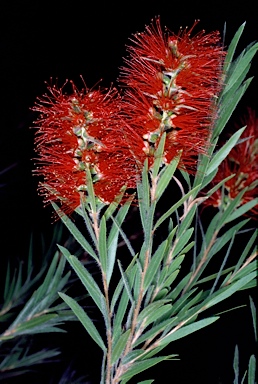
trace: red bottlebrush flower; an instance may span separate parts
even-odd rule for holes
[[[211,197],[204,202],[204,206],[213,205],[211,206],[218,207],[227,204],[228,200],[234,199],[243,189],[247,188],[240,202],[240,206],[252,200],[258,196],[257,189],[258,182],[257,178],[258,174],[258,118],[254,110],[248,108],[247,114],[241,121],[246,127],[241,137],[243,141],[237,145],[232,149],[227,157],[221,164],[215,177],[212,182],[212,186],[216,185],[219,182],[230,175],[234,174],[236,175],[225,183],[224,194],[220,188]],[[257,205],[249,211],[248,215],[257,219],[258,209],[258,205]]]
[[[86,89],[79,91],[72,82],[72,94],[63,93],[64,86],[59,89],[55,86],[48,86],[49,93],[40,98],[32,109],[41,114],[36,122],[38,129],[35,140],[39,166],[35,172],[44,177],[44,181],[39,188],[41,194],[45,196],[44,202],[61,201],[63,208],[67,213],[71,213],[74,209],[80,205],[81,198],[86,196],[87,188],[86,168],[90,170],[92,177],[96,196],[106,203],[112,202],[124,186],[128,188],[136,188],[136,169],[134,160],[125,142],[120,126],[119,112],[120,96],[114,88],[109,90],[106,94],[99,90],[90,91]]]
[[[163,33],[161,29],[159,17],[156,22],[146,27],[145,32],[136,34],[132,39],[133,45],[128,46],[129,56],[125,61],[125,66],[121,67],[120,83],[126,87],[123,103],[124,117],[134,135],[138,137],[132,144],[132,149],[141,164],[147,156],[150,157],[150,166],[153,161],[152,155],[157,147],[161,135],[166,132],[166,140],[164,158],[164,162],[168,163],[182,151],[180,166],[189,171],[196,162],[198,153],[206,153],[207,143],[215,116],[215,100],[221,88],[222,82],[222,64],[225,54],[220,43],[219,31],[206,34],[202,31],[191,38],[192,31],[196,22],[190,30],[185,29],[177,35],[169,32]]]

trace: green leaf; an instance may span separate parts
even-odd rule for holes
[[[104,301],[104,297],[96,282],[88,271],[83,265],[77,258],[77,257],[70,255],[69,251],[65,248],[59,245],[57,246],[64,255],[71,266],[89,293],[91,297],[94,301],[102,313],[103,308],[102,307],[102,302]]]
[[[158,219],[154,227],[154,230],[156,230],[167,218],[171,216],[171,214],[189,198],[192,194],[199,189],[200,185],[197,185],[196,187],[191,190],[185,195],[176,203],[164,214]]]
[[[92,222],[90,218],[89,214],[85,207],[85,205],[83,202],[80,206],[75,210],[77,214],[79,214],[84,220],[84,222],[89,233],[90,237],[94,244],[97,249],[97,240],[95,232],[93,228]]]
[[[255,230],[245,247],[245,248],[242,253],[238,260],[237,264],[236,265],[233,273],[235,274],[242,265],[252,247],[257,238],[258,232],[258,230]]]
[[[243,215],[254,207],[258,204],[258,198],[256,198],[251,201],[248,201],[250,202],[244,204],[238,208],[227,218],[226,223],[230,223],[229,222],[234,220]]]
[[[133,366],[128,369],[121,377],[122,380],[128,380],[133,377],[137,374],[148,369],[153,366],[162,361],[166,360],[170,360],[175,355],[167,355],[169,356],[164,356],[152,358],[144,361],[134,363]]]
[[[253,326],[254,332],[255,340],[257,343],[257,334],[256,323],[257,325],[256,320],[256,308],[253,300],[249,295],[250,306],[252,317]]]
[[[111,313],[113,313],[115,306],[120,295],[124,287],[124,283],[122,277],[119,282],[116,286],[116,288],[111,301]],[[137,253],[128,266],[125,272],[128,277],[129,275],[129,279],[133,277],[134,278],[136,268],[135,265],[136,260],[138,256],[138,254]]]
[[[220,318],[217,316],[213,317],[212,317],[195,322],[189,325],[184,326],[181,328],[177,330],[173,331],[173,330],[167,335],[159,341],[159,345],[161,346],[166,345],[172,342],[173,341],[180,339],[205,327],[211,324]]]
[[[222,106],[219,112],[219,117],[214,128],[213,132],[213,136],[212,140],[213,140],[218,137],[218,136],[222,131],[227,123],[233,112],[236,106],[241,99],[253,78],[249,78],[234,92],[230,98],[227,103],[223,102],[223,108]]]
[[[141,344],[147,340],[150,340],[154,338],[164,330],[167,329],[171,329],[177,321],[177,318],[175,317],[173,318],[169,318],[165,320],[163,320],[157,324],[156,325],[152,325],[152,327],[140,336],[134,343],[134,347],[135,347]]]
[[[220,302],[223,301],[242,288],[251,281],[257,276],[256,272],[252,272],[237,281],[213,294],[206,304],[205,302],[205,307],[206,309],[211,307]]]
[[[123,350],[124,351],[126,344],[130,335],[131,331],[129,328],[127,331],[120,336],[113,348],[112,353],[111,362],[112,366],[122,355]]]
[[[106,274],[107,270],[107,253],[106,234],[106,221],[104,216],[103,215],[100,222],[99,235],[99,256],[101,265],[101,269],[102,267],[104,273]]]
[[[135,301],[137,301],[139,297],[141,289],[142,279],[143,274],[142,273],[142,269],[141,264],[138,259],[137,261],[136,259],[136,264],[137,266],[135,278],[133,288],[133,296]]]
[[[158,308],[154,311],[150,313],[149,314],[144,320],[144,329],[152,323],[156,323],[156,322],[160,323],[161,319],[171,310],[172,306],[171,304],[165,304],[160,308]],[[161,300],[165,302],[168,300]],[[153,305],[155,303],[154,301]]]
[[[208,281],[212,281],[216,278],[217,274],[216,272],[215,274],[213,274],[199,280],[193,284],[193,288],[197,283],[199,287],[200,283],[201,284],[208,282]],[[224,275],[228,273],[228,272],[232,272],[233,268],[234,267],[231,267],[226,269],[220,274],[223,275]]]
[[[233,364],[234,374],[235,374],[234,383],[232,384],[239,384],[239,354],[239,350],[237,345],[236,344],[235,348]]]
[[[56,253],[48,269],[47,273],[43,282],[34,294],[35,301],[37,302],[44,296],[45,296],[48,291],[50,285],[53,280],[58,263],[59,257],[58,253]],[[62,273],[64,268],[64,258],[61,258],[61,260],[62,266],[61,264],[62,269],[59,274],[60,277]]]
[[[158,145],[158,147],[154,154],[155,160],[151,170],[152,177],[154,180],[157,176],[163,161],[164,149],[166,137],[166,133],[164,132],[162,135]]]
[[[255,355],[251,355],[250,360],[249,358],[248,371],[248,384],[255,384],[256,380],[256,360]]]
[[[60,351],[55,349],[49,350],[43,350],[33,353],[29,353],[30,351],[29,349],[21,339],[19,342],[14,345],[14,346],[1,362],[0,365],[0,377],[4,378],[4,372],[9,372],[10,376],[17,374],[17,369],[20,368],[26,367],[30,370],[32,365],[46,363],[50,361],[54,356],[60,355]],[[25,373],[25,370],[22,370],[19,374]]]
[[[211,158],[218,139],[219,138],[216,138],[211,141],[211,145],[208,149],[208,151],[207,155],[200,154],[198,157],[198,162],[197,171],[193,181],[193,187],[192,192],[193,190],[192,199],[193,199],[198,195],[199,191],[202,187],[202,184],[205,177],[207,168]]]
[[[215,288],[221,276],[225,266],[228,258],[230,254],[231,249],[235,239],[236,231],[232,232],[232,237],[231,237],[229,245],[220,267],[213,285],[210,291],[210,296],[215,290]]]
[[[244,22],[239,28],[235,34],[228,48],[226,57],[224,63],[224,72],[226,72],[230,67],[235,51],[240,38],[243,32],[246,22]]]
[[[134,254],[134,252],[129,241],[125,236],[121,228],[122,223],[123,223],[132,201],[131,196],[124,205],[120,207],[117,214],[114,219],[110,214],[111,220],[112,218],[113,223],[110,230],[107,241],[108,262],[107,267],[107,282],[109,285],[112,274],[116,258],[118,240],[119,234],[122,236],[130,252]]]
[[[170,164],[166,166],[164,170],[160,175],[158,181],[155,195],[156,201],[158,201],[164,192],[171,180],[178,165],[180,158],[181,157],[177,157],[172,160]]]
[[[168,296],[172,301],[174,301],[185,287],[187,284],[191,276],[191,272],[182,278],[182,279],[173,290]]]
[[[162,306],[163,306],[171,300],[160,300],[155,302],[154,302],[148,305],[141,311],[138,317],[138,321],[140,322],[145,321],[150,317],[152,316],[153,312],[154,312],[160,308]],[[171,308],[171,305],[170,306]]]
[[[148,178],[148,163],[146,159],[144,165],[142,172],[142,178],[140,183],[137,183],[137,192],[139,204],[139,209],[141,220],[141,224],[142,222],[143,229],[145,229],[147,212],[148,212],[150,204],[150,188]]]
[[[191,183],[190,178],[188,172],[185,171],[180,169],[181,170],[179,170],[185,180],[187,184],[189,189],[191,189]]]
[[[176,270],[171,273],[168,273],[168,277],[166,279],[164,283],[164,287],[171,287],[172,284],[175,280],[178,275],[179,271],[179,269]],[[183,259],[185,256],[186,255],[182,255]]]
[[[120,225],[117,223],[115,218],[111,217],[113,222],[117,229],[124,242],[127,247],[127,248],[131,254],[132,258],[133,257],[135,256],[135,252],[132,246],[130,241],[127,237],[124,231],[122,230],[121,225]],[[114,235],[117,236],[117,234]]]
[[[149,286],[156,277],[156,274],[160,265],[162,260],[163,260],[165,251],[167,246],[167,240],[166,240],[161,243],[156,251],[152,257],[147,270],[146,273],[144,281],[144,290],[147,290]]]
[[[223,92],[224,94],[229,91],[229,90],[241,76],[244,71],[245,73],[247,66],[248,68],[249,64],[256,53],[258,49],[258,44],[251,44],[242,52],[238,59],[233,72],[232,72],[230,77],[227,80],[227,82],[225,88]]]
[[[63,293],[59,292],[60,297],[67,303],[81,323],[92,338],[100,347],[105,353],[106,349],[106,348],[104,343],[100,335],[95,326],[91,320],[79,304],[73,299],[67,295]]]
[[[116,259],[117,250],[118,246],[118,241],[119,233],[117,232],[115,236],[109,246],[108,249],[107,259],[108,259],[106,276],[107,282],[108,287],[112,276],[115,263]]]
[[[179,226],[178,232],[177,236],[179,237],[188,229],[192,222],[195,215],[196,210],[197,208],[197,204],[195,203],[187,213],[187,214],[184,218]]]
[[[8,340],[19,335],[28,334],[34,334],[44,332],[44,325],[49,326],[49,321],[53,319],[58,317],[58,315],[56,314],[46,314],[38,317],[33,318],[29,320],[25,320],[23,323],[19,324],[15,327],[12,326],[3,333],[0,337],[0,341]],[[51,327],[50,326],[46,332],[50,331]],[[55,332],[55,330],[52,326],[52,332]]]
[[[203,189],[213,180],[216,175],[218,171],[218,169],[214,169],[209,175],[204,177],[202,183],[202,185],[200,189],[202,190]],[[206,193],[205,194],[207,198],[208,196],[208,194],[209,193],[210,195],[215,192],[210,193],[210,190],[208,193]],[[231,178],[235,175],[232,175],[228,178]],[[223,184],[224,180],[220,183]],[[220,187],[216,188],[217,189]]]
[[[106,219],[106,221],[110,218],[118,207],[119,207],[120,210],[119,204],[121,201],[124,195],[124,193],[126,189],[126,187],[124,187],[121,189],[121,193],[115,198],[115,200],[110,203],[105,211],[104,215]]]
[[[247,220],[243,220],[243,221],[237,224],[230,228],[229,229],[228,231],[224,232],[222,236],[218,238],[212,247],[209,254],[210,256],[210,257],[219,252],[225,245],[228,242],[232,239],[234,233],[236,233],[249,221]]]
[[[173,256],[175,257],[183,248],[188,242],[191,237],[193,233],[194,228],[189,228],[191,229],[187,229],[184,234],[183,234],[179,237],[177,237],[177,242],[175,247],[173,251]]]
[[[128,279],[126,275],[123,270],[120,260],[118,260],[118,264],[120,271],[124,284],[124,286],[127,292],[127,294],[132,304],[134,301],[133,297],[131,291],[131,290]],[[136,270],[137,272],[137,267]]]
[[[240,203],[243,196],[246,190],[244,189],[233,199],[235,200],[230,201],[228,205],[220,217],[220,221],[219,226],[221,226],[221,227],[225,224],[232,213],[235,209]]]
[[[111,308],[112,314],[114,311],[114,323],[113,327],[114,331],[114,339],[116,335],[120,335],[122,327],[122,322],[124,318],[128,305],[129,300],[128,291],[124,286],[124,282],[122,278],[117,286],[119,286],[121,282],[123,288],[123,292],[119,302],[118,307],[115,312],[115,304],[117,300],[119,292],[119,289],[115,291],[111,303]],[[125,273],[127,278],[127,282],[129,286],[128,290],[133,284],[137,268],[136,264],[132,263]],[[134,302],[131,302],[131,308],[134,307]]]
[[[168,275],[170,275],[176,270],[178,270],[183,261],[185,257],[186,256],[182,254],[173,259],[172,260],[169,266],[168,273]]]
[[[253,261],[248,263],[244,268],[240,268],[236,274],[231,276],[230,278],[231,282],[237,281],[238,280],[248,274],[254,271],[258,272],[257,271],[257,260],[253,260]],[[222,285],[226,285],[228,284],[228,280],[226,280]],[[255,280],[253,280],[254,286],[257,285],[257,281]],[[246,289],[246,287],[250,285],[250,283],[247,284],[247,285],[240,289]]]
[[[91,206],[91,210],[95,213],[96,213],[96,196],[95,196],[93,184],[91,174],[91,173],[88,165],[86,169],[87,185],[87,201],[90,205]]]
[[[216,169],[227,156],[231,150],[236,144],[243,132],[245,128],[246,127],[243,127],[233,134],[223,147],[217,151],[217,152],[213,157],[209,164],[208,168],[206,172],[206,176],[208,175]]]
[[[173,307],[171,313],[171,315],[173,315],[177,314],[180,310],[184,310],[184,306],[186,306],[188,302],[188,300],[193,294],[196,290],[198,288],[194,288],[194,289],[185,293],[175,301],[173,303]]]
[[[213,194],[215,192],[223,185],[229,180],[235,176],[236,175],[232,174],[221,181],[212,188],[205,194],[207,198]],[[203,184],[202,186],[202,190],[206,185],[208,184]],[[212,172],[214,172],[215,171],[217,174],[217,169]],[[214,178],[212,176],[212,179],[210,181]],[[206,180],[206,179],[207,178],[203,179]],[[210,175],[212,174],[211,172]]]
[[[132,198],[130,198],[126,201],[125,205],[124,203],[121,207],[120,206],[118,212],[114,219],[113,223],[108,236],[108,242],[107,240],[108,249],[112,243],[114,239],[117,235],[119,233],[119,229],[123,223],[132,202]],[[111,214],[110,217],[112,217]]]
[[[138,359],[143,355],[144,355],[144,350],[140,349],[134,349],[128,353],[123,357],[122,362],[123,365],[127,365],[129,363],[133,360],[137,360]]]
[[[51,204],[65,225],[73,236],[86,252],[90,254],[97,262],[98,260],[97,256],[96,254],[88,242],[75,225],[63,212],[61,214],[59,207],[54,203]]]

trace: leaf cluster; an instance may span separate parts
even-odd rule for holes
[[[62,240],[62,227],[59,225],[55,227],[53,235],[52,243],[45,252],[43,244],[43,253],[38,273],[35,269],[35,252],[32,239],[27,261],[26,262],[20,261],[17,269],[13,271],[12,267],[8,264],[3,293],[3,302],[0,308],[0,321],[1,325],[0,342],[0,380],[22,375],[31,370],[33,366],[58,361],[56,357],[60,355],[60,349],[46,346],[40,350],[33,341],[36,334],[48,334],[54,332],[65,332],[62,326],[66,321],[77,320],[70,308],[59,298],[57,291],[66,291],[73,283],[71,276],[71,272],[66,270],[66,260],[58,251],[54,252],[56,242]]]

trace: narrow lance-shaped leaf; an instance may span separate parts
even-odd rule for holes
[[[91,297],[94,301],[102,313],[102,305],[103,295],[97,284],[91,275],[87,270],[77,258],[77,257],[70,255],[69,251],[65,248],[59,245],[58,246],[59,248],[64,255],[71,266],[89,293]]]
[[[171,332],[159,341],[160,346],[169,344],[173,341],[180,339],[207,326],[218,320],[220,318],[217,316],[213,317],[212,317],[195,322],[189,325],[184,326],[173,332],[174,331]]]
[[[141,322],[151,316],[153,312],[154,312],[164,305],[165,304],[166,304],[171,301],[166,299],[164,300],[160,300],[152,303],[148,305],[141,311],[138,317],[138,321]]]
[[[235,174],[233,174],[225,178],[217,184],[206,193],[205,196],[206,197],[208,198],[210,196],[215,192],[224,184],[229,180],[235,176]],[[206,183],[206,179],[205,177],[204,182],[202,186],[202,190],[208,183]],[[213,172],[215,171],[217,172],[216,168]],[[212,181],[213,177],[210,181],[208,182]],[[210,176],[212,173],[211,171]]]
[[[256,360],[255,355],[251,355],[250,360],[249,358],[248,371],[248,384],[255,384],[256,376]]]
[[[137,192],[139,203],[139,209],[141,220],[141,224],[142,222],[143,229],[145,229],[146,221],[146,217],[149,207],[150,202],[149,193],[148,171],[148,164],[146,159],[142,172],[142,181],[143,182],[137,183]]]
[[[52,205],[60,217],[62,221],[68,229],[73,236],[86,252],[90,254],[97,262],[98,260],[97,256],[91,246],[75,225],[63,212],[61,214],[59,207],[54,203],[52,203]]]
[[[224,71],[227,72],[227,71],[230,67],[235,51],[240,38],[242,34],[245,27],[246,22],[244,22],[238,29],[230,43],[229,47],[228,48],[226,57],[224,63]]]
[[[86,168],[87,186],[87,200],[90,205],[93,212],[94,213],[96,213],[96,198],[94,192],[93,184],[90,170],[88,166]]]
[[[239,223],[228,229],[228,231],[224,232],[223,235],[218,238],[212,247],[210,252],[209,254],[213,256],[215,254],[220,251],[220,250],[225,244],[231,240],[234,233],[235,232],[236,233],[248,222],[248,218],[247,220],[244,220]]]
[[[171,310],[172,306],[171,304],[166,304],[151,313],[144,319],[144,328],[145,328],[152,323],[160,323],[160,322],[169,311]]]
[[[234,220],[242,216],[258,204],[258,198],[256,198],[244,204],[240,207],[238,208],[227,218],[226,223],[230,223],[229,222]]]
[[[111,215],[109,216],[113,219],[113,223],[108,236],[107,245],[109,249],[110,245],[115,237],[116,237],[118,232],[119,232],[119,229],[124,221],[132,202],[132,198],[129,198],[126,202],[126,203],[121,206],[118,211],[116,216],[113,218],[113,216]]]
[[[233,367],[235,375],[234,382],[233,384],[238,384],[239,382],[239,350],[237,345],[236,344],[235,348],[233,364]]]
[[[242,53],[239,60],[238,61],[236,68],[233,72],[228,80],[224,90],[225,94],[235,83],[249,65],[249,64],[256,53],[258,48],[258,44],[252,44],[246,48]]]
[[[159,218],[155,224],[154,229],[156,230],[166,219],[170,217],[175,210],[180,206],[192,195],[199,189],[200,185],[197,185],[196,187],[191,190],[185,195],[176,203],[166,212]]]
[[[187,229],[184,234],[183,234],[179,237],[176,238],[177,242],[175,247],[173,251],[173,256],[176,256],[183,248],[187,243],[192,235],[194,228],[189,228],[191,229]]]
[[[245,128],[246,127],[243,127],[233,134],[223,147],[216,153],[210,162],[210,163],[206,172],[206,176],[208,175],[216,169],[227,156],[231,150],[236,144],[243,132]]]
[[[223,301],[229,297],[233,294],[241,289],[251,281],[256,278],[257,275],[256,272],[251,272],[251,273],[243,277],[234,283],[226,287],[220,291],[220,290],[212,295],[211,299],[208,299],[206,305],[205,303],[205,308],[209,308],[222,301]]]
[[[237,272],[243,263],[252,247],[254,244],[257,238],[258,234],[258,230],[255,230],[245,247],[245,248],[242,253],[238,260],[238,261],[235,266],[234,270],[234,274]]]
[[[256,324],[257,326],[256,317],[256,309],[253,299],[249,296],[250,303],[250,307],[252,316],[253,327],[254,331],[255,341],[257,341],[257,333]]]
[[[164,356],[151,358],[147,360],[139,362],[137,362],[130,368],[122,375],[121,379],[125,380],[126,379],[128,380],[133,377],[137,374],[148,369],[153,366],[162,361],[169,360],[175,356],[176,355],[167,355],[169,356]]]
[[[79,304],[73,299],[67,295],[63,293],[59,293],[60,296],[67,304],[72,310],[94,341],[98,344],[103,351],[107,351],[104,343],[100,335],[92,321]]]
[[[104,213],[104,215],[106,219],[107,220],[112,216],[115,211],[119,206],[119,204],[121,201],[124,195],[124,193],[126,189],[126,187],[122,187],[124,188],[121,188],[121,192],[115,199],[115,200],[110,203]]]
[[[106,234],[107,236],[106,226],[106,222],[105,217],[104,215],[101,219],[100,223],[99,234],[99,255],[101,267],[104,273],[106,274],[107,270],[107,246],[106,241],[107,243]]]
[[[144,281],[144,290],[148,289],[149,286],[156,277],[156,274],[161,262],[164,258],[164,256],[167,246],[167,240],[166,240],[161,243],[156,251],[152,257],[147,270],[146,273]]]
[[[137,383],[140,384],[151,384],[155,381],[151,379],[149,380],[145,380]]]
[[[120,358],[125,347],[128,339],[130,335],[131,331],[129,328],[124,334],[122,334],[114,346],[112,351],[111,364],[113,364]]]
[[[222,107],[219,113],[220,114],[219,119],[218,119],[213,131],[213,136],[212,138],[213,140],[218,137],[218,136],[222,131],[226,125],[238,103],[239,102],[246,91],[252,80],[252,78],[248,78],[239,88],[239,89],[234,92],[228,103],[223,103],[223,110]]]
[[[145,331],[134,344],[134,347],[140,345],[147,340],[151,340],[158,337],[157,336],[162,333],[160,332],[165,332],[166,330],[166,335],[178,322],[176,317],[170,317],[165,320],[161,319],[157,320],[156,323],[151,326],[150,329]],[[165,312],[170,312],[170,308],[169,310]],[[149,355],[150,351],[149,353],[148,351],[148,357]],[[156,354],[154,352],[154,354],[152,356]]]
[[[173,175],[176,169],[180,159],[180,157],[179,156],[172,160],[170,164],[166,166],[163,172],[162,171],[157,184],[156,192],[155,196],[157,201],[158,201],[164,192],[172,178]]]

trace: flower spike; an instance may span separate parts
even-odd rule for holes
[[[162,134],[166,131],[167,137],[163,162],[168,163],[182,151],[180,166],[189,171],[194,169],[198,154],[207,152],[208,141],[215,117],[215,102],[222,85],[222,66],[225,53],[220,43],[220,37],[217,31],[206,35],[203,30],[191,38],[191,33],[197,22],[193,26],[190,30],[184,29],[177,35],[169,32],[163,33],[160,24],[160,19],[158,18],[142,33],[138,33],[131,39],[132,44],[128,46],[129,57],[125,59],[125,64],[121,69],[120,79],[121,85],[125,87],[125,96],[123,100],[124,118],[138,139],[133,144],[133,151],[142,164],[147,155],[150,159],[150,166],[153,162],[153,155],[157,147]]]
[[[79,91],[71,81],[72,93],[67,95],[63,90],[66,84],[62,87],[48,86],[49,93],[40,98],[32,109],[41,114],[36,122],[38,129],[35,141],[37,146],[35,151],[39,154],[37,174],[44,177],[44,182],[39,185],[40,192],[45,198],[46,203],[53,201],[61,201],[64,210],[69,214],[80,205],[81,199],[85,199],[87,195],[87,184],[86,169],[89,169],[93,180],[95,195],[106,204],[112,202],[124,186],[128,188],[135,188],[136,182],[134,160],[128,149],[120,130],[119,108],[120,102],[120,96],[115,88],[110,89],[106,94],[100,90],[92,90],[84,89]]]

